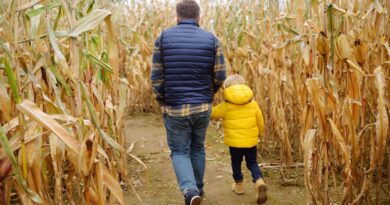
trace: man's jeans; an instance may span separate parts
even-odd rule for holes
[[[193,114],[188,116],[182,117],[169,116],[168,114],[164,114],[164,119],[167,135],[168,144],[170,148],[172,162],[181,191],[185,194],[189,188],[199,191],[203,191],[203,180],[205,169],[205,151],[204,144],[206,131],[209,123],[211,110],[205,112]]]

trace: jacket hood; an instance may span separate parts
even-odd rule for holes
[[[243,104],[249,103],[252,100],[253,96],[253,92],[248,86],[244,85],[234,85],[225,89],[223,95],[224,93],[224,96],[225,100],[231,103],[240,105]]]

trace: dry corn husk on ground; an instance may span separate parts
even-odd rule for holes
[[[125,204],[120,182],[128,182],[127,174],[125,144],[123,131],[125,110],[129,97],[128,89],[129,85],[122,67],[115,21],[113,11],[116,5],[103,1],[30,1],[24,0],[6,1],[0,3],[0,97],[1,104],[0,117],[0,204],[18,203],[25,204],[109,204],[116,203]]]

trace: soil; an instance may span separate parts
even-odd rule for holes
[[[179,190],[169,156],[170,152],[167,146],[165,129],[163,126],[163,121],[159,115],[147,114],[138,114],[129,117],[126,123],[125,130],[128,145],[135,143],[131,154],[140,158],[147,165],[147,170],[133,158],[129,158],[130,177],[135,189],[144,202],[140,202],[130,187],[125,192],[126,204],[131,205],[145,204],[148,205],[180,205],[184,204],[183,197]],[[250,174],[246,168],[244,162],[242,168],[244,173],[245,191],[245,195],[237,195],[231,191],[232,180],[229,154],[227,146],[224,145],[215,127],[211,123],[206,136],[206,153],[205,194],[202,205],[252,205],[256,204],[255,197],[256,197],[254,185],[251,181]],[[261,169],[268,187],[268,200],[266,204],[273,205],[304,205],[306,201],[306,196],[303,184],[303,171],[300,167],[291,171],[297,180],[297,183],[287,183],[281,179],[279,169],[269,169]],[[278,163],[278,156],[268,156],[264,151],[260,151],[259,163]]]

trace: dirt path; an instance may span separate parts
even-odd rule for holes
[[[129,144],[136,142],[132,153],[140,158],[148,166],[147,170],[133,159],[129,159],[129,167],[133,184],[146,205],[181,205],[185,203],[176,183],[176,180],[169,156],[169,150],[167,146],[164,127],[160,116],[149,114],[143,114],[135,116],[130,116],[126,124],[125,131],[127,138]],[[202,205],[256,205],[255,198],[254,186],[250,180],[250,174],[243,165],[243,171],[245,179],[245,194],[239,196],[234,194],[231,190],[232,179],[228,149],[218,137],[216,129],[210,126],[206,138],[206,152],[207,156],[205,180],[205,195]],[[305,196],[304,187],[300,186],[283,186],[281,182],[278,170],[262,169],[263,173],[268,184],[268,195],[269,201],[265,204],[274,205],[296,205],[305,204]],[[125,192],[127,205],[142,204],[130,189]],[[277,162],[276,158],[265,160],[259,159],[260,163],[269,162]],[[298,171],[298,175],[303,173]]]

